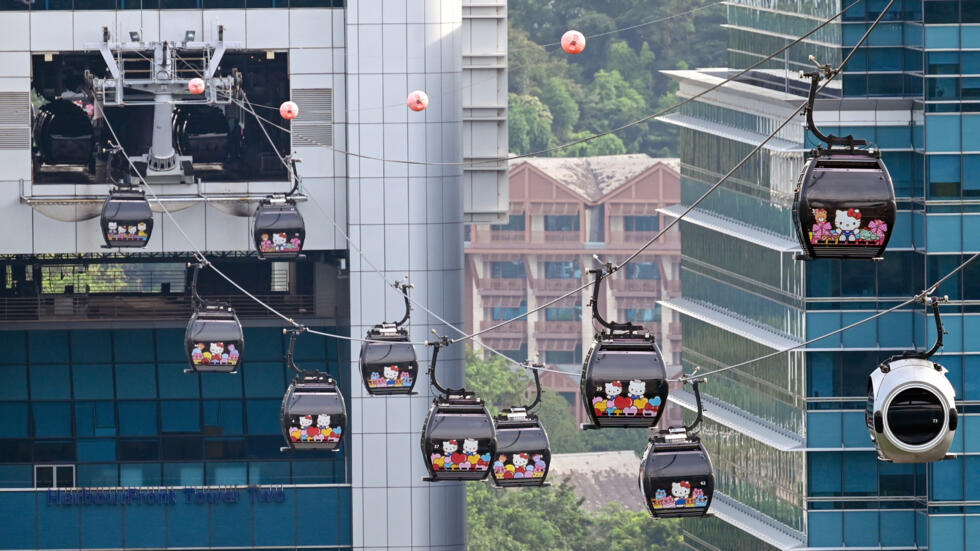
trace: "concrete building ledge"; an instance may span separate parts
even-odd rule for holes
[[[803,451],[805,447],[805,438],[712,397],[703,395],[704,416],[709,419],[765,444],[781,451]],[[693,393],[682,390],[671,390],[668,399],[692,411],[696,411],[696,401]]]
[[[730,126],[704,120],[688,115],[674,113],[658,117],[657,120],[673,125],[699,131],[729,139],[750,145],[757,146],[765,140],[766,136],[753,132],[734,128]],[[780,138],[774,137],[765,144],[764,149],[786,152],[805,152],[806,148],[800,143]]]
[[[797,551],[803,548],[807,542],[804,534],[750,507],[739,502],[720,492],[716,491],[712,499],[710,510],[716,517],[765,542],[784,551],[792,550]]]
[[[661,306],[681,313],[776,350],[781,350],[801,345],[803,341],[799,339],[768,329],[764,326],[739,317],[720,308],[713,308],[686,298],[681,297],[657,301]]]
[[[781,252],[797,252],[801,251],[797,242],[776,234],[767,232],[728,218],[712,214],[707,211],[696,208],[684,217],[684,221],[742,240]],[[686,209],[686,205],[674,205],[658,209],[658,213],[675,218],[678,218]]]

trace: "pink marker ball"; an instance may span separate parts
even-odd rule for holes
[[[585,36],[581,32],[574,30],[569,30],[562,36],[561,43],[562,49],[569,54],[578,54],[585,50],[586,42]]]
[[[295,102],[291,101],[286,101],[281,104],[280,109],[280,115],[285,119],[290,120],[294,119],[298,116],[299,112],[299,107]]]
[[[204,93],[205,87],[205,82],[200,78],[192,78],[188,83],[188,88],[189,92],[196,95]]]
[[[417,90],[410,93],[407,99],[407,104],[410,109],[414,111],[422,111],[426,109],[429,103],[429,99],[426,93],[420,90]]]

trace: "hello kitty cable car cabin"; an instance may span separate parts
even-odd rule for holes
[[[544,367],[540,364],[524,364],[532,370],[536,389],[536,397],[529,405],[504,409],[495,417],[496,449],[491,466],[491,479],[495,485],[501,488],[545,485],[551,461],[550,443],[546,432],[537,415],[531,411],[541,400],[541,386],[537,370]]]
[[[109,151],[106,163],[107,180],[113,187],[101,210],[100,224],[106,248],[118,247],[131,248],[142,248],[148,244],[154,223],[153,214],[144,192],[138,187],[131,184],[129,180],[129,166],[120,166],[127,160],[120,154],[121,150]]]
[[[496,453],[496,441],[493,421],[483,400],[474,393],[461,389],[448,389],[441,386],[436,379],[435,368],[440,348],[447,346],[451,343],[447,337],[430,344],[434,348],[429,370],[431,386],[440,393],[433,401],[424,422],[421,443],[423,457],[429,476],[423,479],[432,482],[451,480],[484,480],[490,472],[490,466]]]
[[[814,103],[818,85],[823,75],[819,71],[802,75],[812,79],[806,110],[807,126],[816,138],[826,143],[828,148],[819,147],[811,152],[797,183],[793,212],[796,229],[803,253],[796,256],[801,260],[825,259],[881,259],[893,231],[896,215],[896,204],[893,183],[879,151],[856,147],[868,145],[865,140],[857,140],[850,135],[843,137],[824,135],[813,122]],[[834,71],[823,65],[822,69],[828,77]]]
[[[370,395],[411,394],[417,378],[418,370],[418,363],[414,347],[409,341],[408,329],[404,326],[410,318],[411,306],[408,296],[408,289],[414,287],[409,283],[395,282],[393,286],[403,294],[405,303],[405,314],[401,320],[393,323],[385,322],[374,326],[366,335],[366,341],[362,343],[360,354],[360,366],[364,386]]]
[[[624,323],[605,321],[598,311],[598,298],[601,281],[619,269],[608,262],[603,268],[589,271],[596,276],[590,304],[594,322],[598,322],[604,329],[598,332],[584,359],[581,387],[585,408],[592,422],[581,426],[584,430],[612,427],[624,427],[647,428],[655,426],[662,414],[668,395],[666,368],[661,352],[653,337],[641,327],[628,322]]]
[[[253,226],[253,239],[259,258],[280,260],[300,258],[305,239],[305,222],[295,202],[291,197],[297,192],[299,185],[299,178],[296,167],[297,159],[290,159],[290,174],[293,181],[293,188],[285,194],[271,195],[262,200],[256,211]]]
[[[327,373],[316,371],[305,371],[296,366],[294,357],[296,337],[306,329],[304,328],[285,330],[291,334],[286,358],[288,365],[298,373],[284,394],[280,414],[281,428],[286,445],[280,450],[308,450],[335,451],[339,449],[347,428],[347,413],[345,401],[336,381]]]
[[[654,518],[702,517],[708,514],[715,486],[711,459],[699,438],[694,432],[703,419],[703,410],[699,386],[702,380],[695,380],[693,385],[698,411],[696,420],[689,426],[671,427],[653,436],[641,462],[639,474],[639,484],[644,495],[648,509]]]
[[[242,365],[244,357],[244,340],[242,327],[233,308],[229,304],[205,302],[197,292],[198,273],[202,264],[196,263],[194,269],[191,286],[192,303],[194,310],[185,332],[185,347],[190,367],[184,372],[207,372],[236,373]]]

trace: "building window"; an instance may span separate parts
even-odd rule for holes
[[[512,214],[509,216],[509,220],[507,224],[495,224],[490,226],[491,230],[516,231],[525,231],[526,218],[524,213],[520,214]]]
[[[626,279],[635,280],[660,280],[660,273],[659,268],[656,262],[650,261],[652,262],[633,262],[626,265],[625,269],[626,275]]]
[[[545,231],[580,231],[580,218],[578,214],[573,215],[545,215],[544,220]]]
[[[556,308],[545,308],[545,317],[546,321],[581,321],[582,317],[582,306],[576,306],[574,307],[566,308],[562,307]]]
[[[660,224],[659,217],[655,215],[649,216],[624,216],[623,225],[624,223],[624,231],[651,232],[655,232],[660,230]]]
[[[502,354],[508,358],[519,363],[528,360],[527,345],[525,342],[519,350],[497,350]],[[490,360],[498,357],[491,352],[487,351],[485,357]]]
[[[623,316],[626,321],[637,322],[657,322],[661,321],[661,310],[659,304],[653,308],[633,309],[623,309]]]
[[[575,364],[581,362],[582,350],[581,344],[577,344],[575,349],[570,351],[566,350],[556,350],[544,351],[544,357],[546,365]]]
[[[581,271],[576,261],[566,261],[562,262],[545,262],[545,277],[548,279],[581,279],[582,276]]]
[[[526,301],[522,301],[518,307],[494,307],[490,309],[491,319],[494,321],[499,321],[510,320],[527,313],[527,308]]]
[[[71,488],[75,486],[75,465],[36,465],[34,468],[34,488]]]
[[[491,265],[491,278],[525,278],[525,267],[523,261],[495,261],[490,263]]]

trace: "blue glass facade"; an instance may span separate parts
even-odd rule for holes
[[[283,360],[285,339],[280,328],[246,328],[247,360],[240,374],[184,374],[183,328],[149,329],[0,331],[0,488],[0,514],[7,520],[0,548],[18,549],[77,548],[296,548],[343,548],[351,546],[351,498],[348,453],[281,453],[280,404],[292,373]],[[349,396],[347,342],[311,337],[297,341],[297,364],[331,372]],[[345,333],[344,328],[322,328],[332,333]]]
[[[864,138],[881,150],[895,183],[900,213],[885,260],[879,263],[827,260],[804,263],[793,260],[792,191],[806,151],[817,144],[801,125],[790,125],[681,223],[683,302],[664,305],[684,311],[684,368],[719,368],[780,349],[773,342],[801,342],[865,318],[921,291],[980,249],[980,184],[974,181],[980,159],[980,3],[964,1],[898,0],[825,96],[844,100],[818,102],[816,117],[824,132]],[[952,449],[957,458],[929,465],[897,465],[878,461],[865,426],[863,409],[868,375],[879,361],[899,351],[931,344],[935,332],[921,307],[903,309],[795,352],[713,377],[703,391],[740,414],[708,422],[706,431],[722,494],[779,524],[808,549],[973,549],[980,534],[980,363],[980,309],[980,266],[972,265],[938,289],[952,301],[942,310],[949,334],[938,361],[949,369],[962,419]],[[666,120],[680,125],[684,203],[690,204],[804,101],[805,84],[795,73],[813,68],[806,56],[814,54],[821,63],[838,64],[887,4],[886,0],[860,1],[849,13],[752,75],[738,93],[723,90],[710,94]],[[847,1],[737,0],[729,4],[729,67],[743,69],[843,9]],[[688,522],[689,544],[696,549],[764,549],[774,542],[760,541],[727,523]],[[700,90],[717,71],[673,71],[683,89]],[[799,445],[787,450],[765,440],[765,430],[799,439]]]

